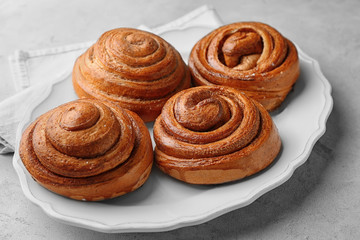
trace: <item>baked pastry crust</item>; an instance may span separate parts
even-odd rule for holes
[[[116,197],[135,190],[144,184],[150,173],[153,162],[153,150],[149,132],[142,120],[133,112],[119,107],[112,103],[93,99],[81,99],[61,105],[42,115],[27,127],[22,136],[19,152],[24,165],[33,178],[44,187],[56,193],[76,200],[97,201]]]
[[[178,93],[168,100],[154,125],[155,155],[155,163],[165,173],[184,182],[195,184],[217,184],[237,180],[256,173],[267,167],[277,156],[281,147],[281,141],[276,127],[269,114],[263,106],[257,102],[252,100],[238,90],[223,86],[202,86],[188,89]]]
[[[76,60],[73,70],[72,80],[75,91],[79,97],[94,98],[112,101],[124,108],[128,109],[138,114],[145,122],[154,121],[156,117],[160,114],[162,107],[168,98],[178,91],[190,87],[191,77],[188,68],[182,59],[178,51],[162,38],[156,35],[142,30],[127,28],[119,28],[108,31],[101,35],[97,42]]]
[[[258,101],[270,112],[280,106],[298,78],[300,71],[298,56],[295,45],[289,40],[284,37],[274,28],[266,24],[258,22],[239,22],[220,27],[207,35],[196,43],[191,52],[189,59],[189,66],[193,79],[194,85],[224,85],[239,89],[244,92],[250,97]]]

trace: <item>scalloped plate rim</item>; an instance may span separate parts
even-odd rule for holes
[[[50,203],[35,197],[32,193],[27,181],[27,177],[22,166],[18,155],[18,151],[15,151],[13,159],[13,165],[20,180],[22,190],[27,198],[42,209],[47,215],[61,222],[68,224],[101,232],[114,233],[137,232],[155,232],[166,231],[188,226],[200,224],[206,222],[231,211],[248,205],[267,192],[279,186],[290,178],[295,170],[307,160],[311,152],[313,147],[318,140],[326,132],[326,122],[331,112],[333,105],[333,100],[331,96],[331,85],[322,73],[318,62],[306,54],[297,46],[300,59],[311,63],[314,70],[324,86],[323,92],[325,99],[325,103],[318,120],[318,128],[313,132],[308,140],[302,153],[290,162],[285,171],[264,185],[252,190],[249,194],[239,199],[235,199],[226,203],[222,202],[221,207],[217,206],[200,213],[194,215],[190,215],[178,217],[174,217],[170,220],[165,221],[139,222],[130,222],[111,225],[98,221],[68,216],[57,211]],[[16,137],[21,136],[22,129],[29,123],[33,109],[27,112],[23,120],[19,125]],[[45,88],[45,94],[36,99],[37,106],[48,97],[51,93],[53,85],[39,86]],[[17,141],[16,150],[19,146],[19,141]]]

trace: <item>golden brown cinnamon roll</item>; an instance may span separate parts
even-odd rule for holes
[[[120,28],[108,31],[103,34],[94,45],[89,48],[84,54],[79,57],[75,63],[73,71],[73,83],[75,91],[79,97],[86,97],[109,100],[114,102],[125,108],[135,112],[145,121],[153,121],[160,113],[162,107],[168,98],[178,91],[190,87],[190,74],[178,51],[163,39],[155,34],[135,29],[125,28]]]
[[[296,48],[292,42],[281,35],[277,30],[266,24],[257,22],[240,22],[223,26],[215,30],[197,42],[193,48],[189,58],[189,66],[193,79],[194,85],[223,85],[236,88],[244,92],[250,97],[258,101],[269,111],[273,110],[279,106],[284,100],[296,81],[299,75],[299,62]]]
[[[275,159],[280,150],[281,142],[277,129],[265,108],[257,102],[250,99],[244,94],[235,89],[222,86],[202,86],[188,89],[178,93],[168,100],[163,109],[161,114],[156,120],[154,126],[154,137],[156,145],[155,152],[155,162],[162,171],[173,177],[188,183],[199,184],[217,184],[237,180],[256,173],[265,168]]]
[[[79,200],[96,201],[116,197],[135,190],[144,184],[151,171],[153,159],[153,151],[149,133],[144,123],[135,113],[121,108],[111,103],[93,99],[82,99],[64,104],[42,115],[36,120],[24,131],[20,145],[20,156],[25,166],[33,178],[44,187],[54,192],[67,197]]]

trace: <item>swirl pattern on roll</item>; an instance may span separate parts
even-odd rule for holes
[[[267,24],[256,22],[239,22],[220,27],[207,35],[196,43],[191,52],[189,59],[189,66],[193,79],[195,85],[224,85],[239,89],[244,92],[250,97],[258,101],[269,111],[273,110],[280,106],[298,78],[300,72],[298,56],[295,45],[289,40],[284,37],[275,29]]]
[[[135,112],[145,121],[153,121],[161,111],[162,107],[168,98],[178,91],[190,87],[190,74],[188,69],[177,50],[162,38],[154,34],[140,30],[128,28],[119,28],[105,32],[98,40],[98,41],[76,60],[73,71],[73,83],[76,93],[81,97],[87,97],[110,100],[125,108]]]
[[[34,179],[46,188],[61,195],[80,200],[96,201],[115,197],[133,191],[144,183],[148,177],[152,166],[153,155],[150,137],[147,129],[142,120],[134,113],[107,102],[93,99],[82,99],[64,104],[42,115],[27,128],[23,134],[20,145],[20,156],[24,164]]]
[[[253,174],[267,167],[276,157],[280,151],[281,141],[276,127],[269,114],[263,106],[257,102],[252,100],[238,90],[223,86],[202,86],[188,89],[178,93],[168,100],[154,125],[154,139],[156,144],[155,153],[155,162],[160,169],[167,174],[182,181],[195,184],[217,184],[237,180]]]

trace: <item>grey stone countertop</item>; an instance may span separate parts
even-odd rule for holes
[[[211,1],[173,0],[93,1],[89,0],[69,1],[43,0],[32,1],[20,0],[0,0],[0,82],[0,102],[14,93],[14,86],[3,80],[11,77],[7,57],[17,49],[36,49],[92,40],[97,38],[102,32],[120,26],[135,27],[144,23],[150,26],[157,26],[172,20],[204,4],[214,6],[224,23],[240,21],[259,21],[267,23],[280,30],[286,36],[295,42],[308,54],[319,62],[323,73],[332,85],[332,94],[334,101],[333,110],[327,122],[327,131],[316,144],[308,160],[296,170],[291,178],[280,186],[263,195],[250,205],[233,211],[202,224],[159,233],[142,233],[108,234],[70,226],[59,222],[47,216],[44,212],[25,197],[21,189],[18,177],[12,165],[12,154],[0,155],[0,239],[180,239],[360,239],[360,110],[359,106],[360,74],[360,1],[355,0],[335,1],[290,1],[284,0],[270,1],[264,0],[246,1],[232,0],[228,1],[216,0]]]

